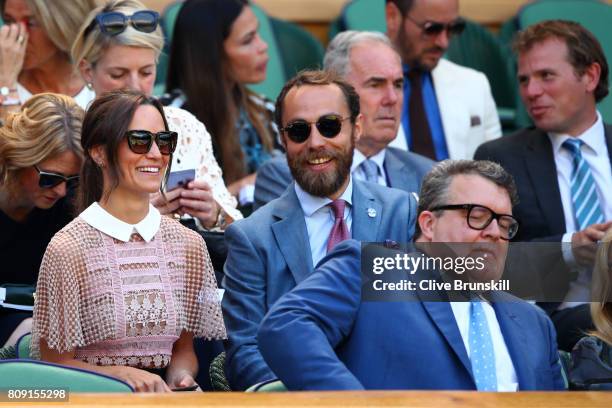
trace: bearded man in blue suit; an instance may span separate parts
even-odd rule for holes
[[[279,95],[276,106],[276,119],[287,153],[288,163],[295,181],[285,193],[243,220],[233,223],[225,232],[228,249],[223,285],[226,290],[222,305],[229,338],[226,344],[226,372],[232,389],[244,389],[250,386],[276,377],[261,357],[256,342],[256,334],[261,321],[271,306],[282,296],[311,274],[318,261],[339,241],[349,238],[365,241],[383,241],[389,239],[401,242],[411,241],[416,217],[416,201],[413,194],[351,179],[350,172],[354,146],[362,131],[362,117],[359,111],[359,98],[353,87],[332,73],[320,71],[301,72],[287,83]]]
[[[464,302],[443,300],[447,292],[416,290],[403,301],[364,301],[362,289],[365,281],[360,271],[361,245],[354,240],[341,244],[320,263],[316,271],[274,305],[262,323],[258,336],[259,348],[269,366],[290,390],[417,389],[474,389],[486,391],[549,390],[564,389],[553,324],[542,310],[505,292],[471,292]],[[516,203],[516,189],[511,177],[499,165],[484,161],[442,161],[425,177],[420,195],[416,244],[434,248],[433,243],[470,243],[489,256],[490,265],[479,278],[499,279],[507,252],[507,241],[516,234],[518,224],[512,216],[512,205]]]

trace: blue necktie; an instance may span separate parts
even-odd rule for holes
[[[374,161],[370,159],[366,159],[360,165],[366,177],[366,181],[373,183],[378,184],[378,166]]]
[[[496,365],[493,344],[483,307],[481,301],[471,301],[470,310],[470,323],[468,337],[472,370],[477,389],[480,391],[497,391]]]
[[[581,146],[585,143],[581,140],[576,138],[569,138],[561,145],[573,154],[573,168],[570,183],[571,193],[576,221],[578,226],[578,230],[582,230],[592,224],[604,222],[603,212],[602,212],[596,190],[596,185],[590,167],[581,154]]]

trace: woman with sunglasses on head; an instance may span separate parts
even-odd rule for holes
[[[84,22],[74,42],[72,49],[72,58],[78,66],[83,77],[99,95],[111,90],[127,88],[141,91],[148,95],[152,95],[156,73],[156,63],[163,46],[163,37],[159,23],[159,14],[146,8],[137,0],[114,0],[91,12]],[[234,220],[242,218],[242,214],[236,209],[236,201],[224,185],[221,170],[213,156],[210,136],[203,124],[187,111],[170,107],[164,110],[170,129],[178,133],[178,145],[174,156],[173,170],[196,169],[195,179],[185,187],[167,191],[164,197],[159,194],[153,196],[153,204],[164,214],[187,214],[197,220],[199,229],[217,227],[222,229]]]
[[[0,284],[35,285],[44,251],[52,236],[71,220],[74,212],[69,198],[78,181],[78,175],[82,160],[80,137],[83,111],[70,97],[58,94],[45,93],[34,96],[23,105],[21,112],[11,114],[0,129],[0,258],[2,262],[0,269]],[[0,307],[0,345],[13,343],[19,337],[10,335],[31,313]],[[29,332],[29,322],[25,321],[18,332]]]
[[[168,177],[177,138],[176,132],[169,131],[162,107],[158,101],[139,92],[126,90],[109,92],[95,99],[84,117],[81,143],[85,154],[78,199],[81,214],[51,240],[44,257],[39,276],[32,331],[32,355],[47,361],[96,371],[124,380],[137,391],[160,392],[194,386],[198,367],[193,345],[194,336],[215,339],[226,338],[215,278],[204,242],[200,236],[169,217],[163,217],[149,201],[149,194],[161,190]]]
[[[34,94],[45,92],[53,92],[72,96],[83,109],[94,97],[93,91],[87,88],[83,80],[74,70],[69,53],[72,42],[84,18],[97,4],[98,0],[65,0],[59,1],[37,0],[0,0],[0,8],[5,25],[0,28],[0,115],[4,118],[9,111],[18,111],[20,105]]]
[[[245,85],[262,82],[265,78],[268,58],[267,45],[258,34],[258,21],[247,0],[188,0],[182,6],[176,20],[172,41],[167,82],[167,89],[175,98],[171,104],[185,107],[207,126],[211,133],[217,161],[222,165],[225,181],[231,193],[240,197],[241,204],[252,203],[256,170],[273,155],[282,153],[273,121],[273,104],[248,90]]]

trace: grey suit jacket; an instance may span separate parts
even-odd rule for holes
[[[387,147],[384,164],[388,186],[409,192],[414,192],[418,194],[423,177],[431,169],[435,162],[423,156],[397,148]],[[272,159],[263,164],[258,170],[255,186],[254,201],[254,210],[283,194],[293,179],[285,156],[280,156]]]
[[[303,213],[292,183],[282,196],[261,208],[245,219],[234,222],[225,232],[228,249],[223,286],[226,290],[222,304],[229,339],[226,344],[226,370],[232,389],[245,389],[252,385],[275,377],[260,355],[256,341],[256,334],[260,323],[271,306],[282,296],[313,272],[310,244]],[[355,180],[353,184],[352,229],[352,238],[362,241],[383,241],[387,239],[406,243],[412,239],[416,216],[416,201],[413,195],[405,192]]]

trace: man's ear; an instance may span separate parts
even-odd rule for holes
[[[356,118],[354,128],[354,142],[357,143],[361,137],[363,133],[363,116],[360,112]]]
[[[395,4],[391,2],[387,2],[385,6],[385,13],[387,29],[387,35],[391,41],[391,42],[395,42],[398,36],[402,23],[403,17],[400,11]]]
[[[583,82],[584,82],[588,92],[594,92],[598,85],[601,75],[601,67],[599,63],[594,62],[590,66],[586,68],[581,78]]]
[[[433,232],[437,220],[435,216],[432,212],[428,211],[422,211],[419,215],[417,221],[419,225],[421,232],[421,237],[425,240],[423,241],[432,242],[434,233]]]

